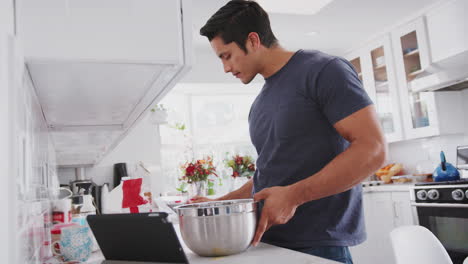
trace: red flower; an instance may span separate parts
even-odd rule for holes
[[[189,176],[193,176],[195,170],[195,166],[194,168],[193,164],[189,164],[187,168],[186,169],[186,175]]]
[[[234,171],[232,176],[234,177],[238,177],[239,175],[240,174],[236,171]]]
[[[254,164],[250,164],[248,167],[248,170],[251,171],[255,171],[255,165]]]
[[[236,156],[235,159],[235,163],[238,165],[242,165],[243,163],[243,158],[239,156]]]
[[[217,176],[215,167],[213,166],[211,157],[208,157],[205,159],[198,160],[194,162],[188,162],[184,164],[181,168],[184,173],[184,177],[182,179],[187,181],[189,183],[200,181],[204,181],[207,180],[207,179],[210,174],[215,174],[213,175]]]

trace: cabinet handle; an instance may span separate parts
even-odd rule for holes
[[[399,212],[398,207],[396,202],[394,202],[393,205],[394,210],[394,214],[396,218],[399,218]]]

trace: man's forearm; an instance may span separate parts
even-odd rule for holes
[[[253,180],[251,179],[241,187],[240,188],[225,195],[217,199],[218,200],[226,200],[239,199],[243,199],[252,198],[252,196]]]
[[[324,168],[314,175],[296,183],[290,186],[294,189],[291,193],[295,193],[298,204],[302,204],[309,201],[315,200],[332,195],[343,192],[351,188],[373,173],[382,166],[385,161],[386,155],[386,148],[385,143],[373,142],[354,142],[348,149],[339,155],[328,164]]]

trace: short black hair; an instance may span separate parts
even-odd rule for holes
[[[221,37],[225,44],[228,44],[234,41],[242,50],[247,53],[247,50],[245,44],[249,33],[256,32],[259,36],[261,44],[268,48],[277,44],[278,41],[272,32],[268,15],[260,5],[254,1],[244,0],[231,0],[217,11],[200,30],[200,34],[207,37],[210,41],[217,36]]]

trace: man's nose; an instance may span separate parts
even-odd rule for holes
[[[231,72],[231,66],[226,63],[223,64],[225,73]]]

